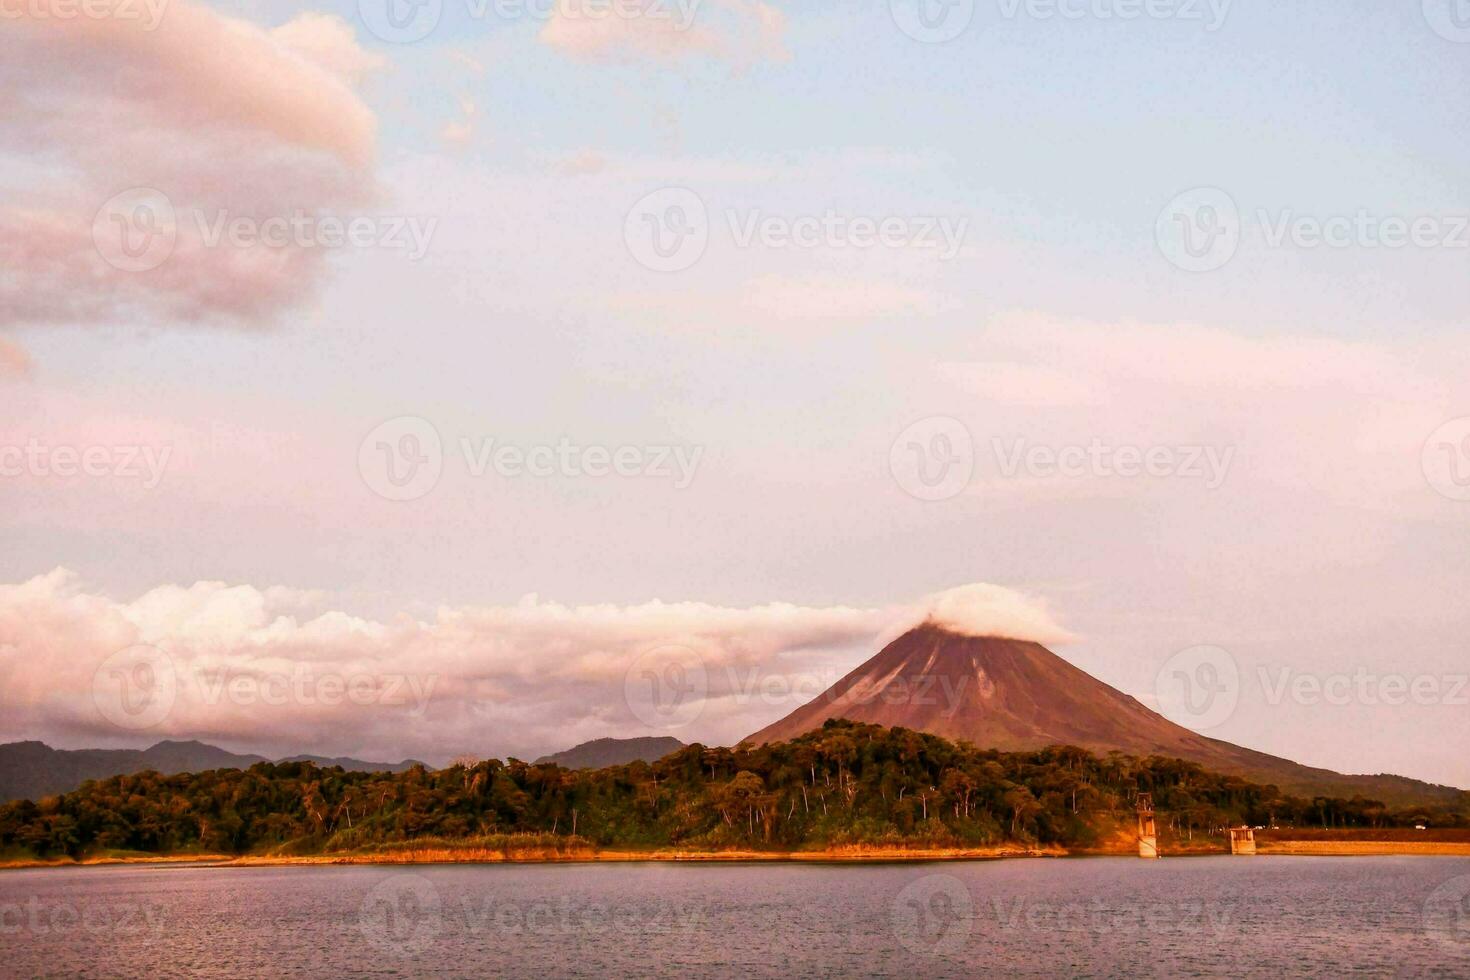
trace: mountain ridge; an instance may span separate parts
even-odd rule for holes
[[[636,761],[653,762],[685,747],[685,743],[670,736],[649,736],[623,739],[607,737],[586,741],[561,752],[545,755],[535,760],[535,764],[556,764],[568,769],[589,768],[595,769],[627,764]]]
[[[337,765],[356,771],[402,772],[418,762],[412,759],[396,763],[379,763],[347,758],[329,759],[305,754],[275,761],[259,755],[235,753],[197,740],[163,740],[145,749],[55,749],[37,739],[0,744],[0,802],[18,799],[38,799],[74,790],[87,781],[153,769],[164,775],[220,769],[244,769],[261,762],[311,761],[323,766]]]

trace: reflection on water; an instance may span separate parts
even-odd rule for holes
[[[1165,860],[1093,859],[873,865],[760,865],[648,864],[278,868],[119,867],[0,872],[0,974],[8,976],[349,976],[694,976],[803,974],[965,976],[994,972],[1018,975],[1248,976],[1319,975],[1470,976],[1470,858],[1219,858]]]

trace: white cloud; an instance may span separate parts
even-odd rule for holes
[[[1059,644],[1073,642],[1077,638],[1054,622],[1043,602],[1011,589],[984,583],[973,583],[938,593],[920,603],[909,625],[928,622],[963,635],[983,637],[1001,637],[1036,641],[1045,644]]]

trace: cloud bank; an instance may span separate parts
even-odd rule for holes
[[[209,582],[160,586],[128,602],[89,591],[73,572],[60,570],[0,589],[0,737],[49,739],[66,745],[138,744],[157,738],[197,738],[270,754],[308,752],[394,759],[410,756],[441,762],[460,754],[532,757],[594,737],[667,733],[688,741],[729,744],[816,696],[876,650],[881,636],[933,616],[966,629],[992,628],[1007,635],[1063,636],[1041,607],[1010,589],[974,584],[911,604],[882,608],[780,604],[732,607],[693,602],[568,606],[529,595],[511,606],[441,607],[425,618],[403,614],[382,623],[330,608],[320,593]]]

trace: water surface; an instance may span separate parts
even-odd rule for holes
[[[1301,858],[1250,858],[1024,860],[881,865],[635,864],[241,868],[130,866],[0,872],[0,973],[7,976],[400,977],[531,976],[538,977],[804,975],[964,977],[994,973],[1027,976],[1470,976],[1470,858]]]

